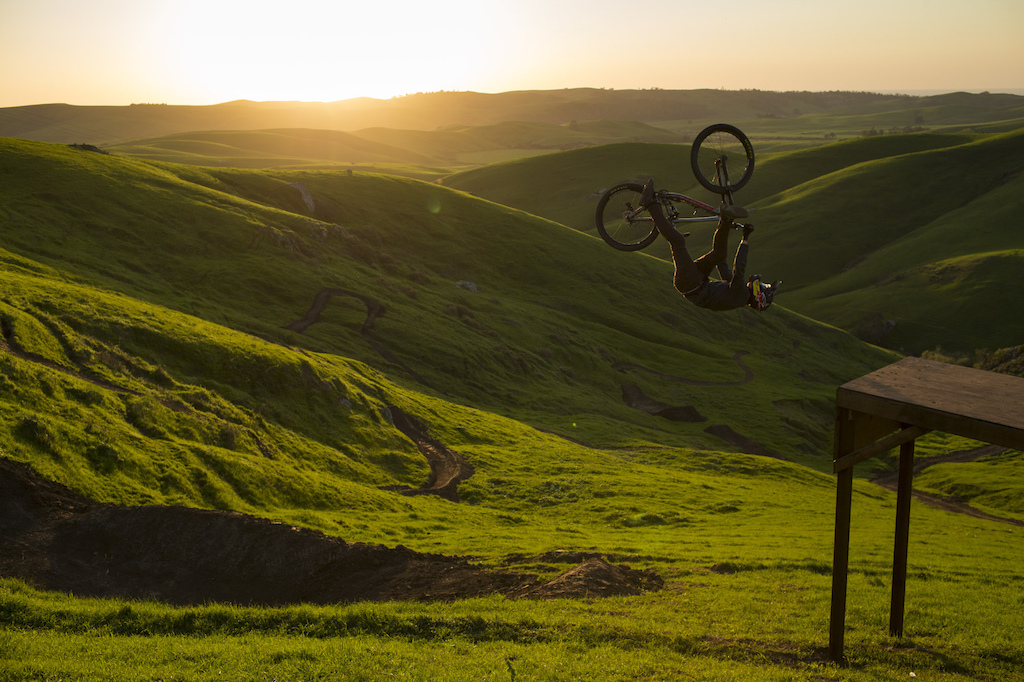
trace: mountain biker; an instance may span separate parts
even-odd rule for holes
[[[772,284],[762,284],[758,274],[744,281],[747,260],[748,239],[754,228],[748,224],[737,224],[735,220],[744,218],[749,214],[743,207],[722,204],[717,228],[714,234],[712,250],[694,260],[688,251],[685,238],[665,216],[660,203],[655,199],[653,180],[649,180],[644,188],[642,202],[654,221],[660,233],[670,244],[675,270],[673,282],[675,287],[685,298],[699,307],[717,311],[731,310],[748,305],[757,310],[763,311],[771,305],[779,280]],[[742,229],[743,237],[737,249],[731,271],[725,262],[728,252],[728,240],[732,228]],[[716,266],[722,280],[710,280],[710,273]]]

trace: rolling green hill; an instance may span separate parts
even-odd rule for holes
[[[97,501],[139,506],[168,504],[240,512],[354,541],[471,557],[479,563],[550,577],[591,552],[663,574],[666,589],[635,596],[530,602],[494,597],[438,603],[308,606],[262,609],[212,604],[188,607],[39,593],[16,580],[0,580],[0,667],[19,677],[205,679],[224,669],[246,677],[408,676],[470,680],[498,674],[528,678],[659,679],[715,675],[723,679],[883,679],[913,669],[951,680],[1009,676],[1024,663],[1016,596],[1021,528],[915,506],[907,647],[883,636],[895,498],[874,485],[857,481],[848,668],[826,665],[821,652],[828,607],[834,492],[830,471],[834,388],[898,357],[786,308],[713,314],[687,305],[670,287],[671,266],[646,254],[623,254],[565,225],[433,183],[364,172],[205,168],[106,155],[54,144],[0,138],[0,453]],[[397,424],[404,412],[474,467],[456,502],[430,495],[405,496],[429,475],[422,451]],[[1009,520],[1022,519],[1013,487],[984,501]],[[942,437],[922,444],[922,456],[964,444]]]
[[[112,147],[110,151],[153,159],[200,165],[223,165],[236,167],[323,164],[351,164],[370,163],[420,165],[437,164],[437,160],[410,150],[397,148],[383,143],[369,141],[342,131],[319,131],[304,129],[240,131],[214,131],[183,133],[150,140],[142,140]]]
[[[689,166],[689,145],[621,143],[569,151],[540,158],[524,158],[455,173],[443,179],[443,184],[492,200],[545,216],[579,230],[595,234],[593,214],[602,191],[622,181],[641,181],[653,176],[660,186],[683,192],[714,204],[717,197],[697,185]],[[758,201],[801,184],[860,163],[914,152],[960,145],[975,140],[974,136],[959,134],[918,134],[861,138],[795,151],[757,155],[757,169],[751,181],[736,198],[744,204],[756,207]],[[761,138],[754,137],[755,153],[760,147]]]
[[[602,192],[621,181],[651,176],[658,178],[659,184],[685,191],[693,188],[696,196],[708,196],[696,193],[698,189],[689,167],[688,146],[679,144],[620,143],[567,151],[540,157],[524,158],[455,173],[441,180],[444,185],[554,220],[577,230],[596,236],[594,212]]]
[[[941,148],[905,153],[852,166],[805,183],[756,203],[765,223],[773,226],[773,239],[764,248],[764,260],[795,286],[789,301],[797,309],[912,354],[938,346],[961,351],[1015,345],[1024,334],[1017,316],[1006,315],[1021,291],[1014,274],[1024,242],[1014,225],[1022,207],[1021,178],[1024,129]],[[895,323],[884,337],[871,335],[890,320]],[[817,238],[825,225],[831,236],[826,242]]]
[[[1013,226],[1022,207],[1020,176],[1024,128],[1010,132],[979,135],[926,133],[858,138],[814,148],[761,155],[753,178],[736,199],[755,210],[751,220],[760,228],[752,241],[751,268],[787,282],[784,300],[796,310],[860,334],[863,338],[914,354],[938,346],[957,351],[1014,346],[1024,334],[1019,317],[1005,314],[1020,291],[1012,274],[1022,237]],[[714,197],[695,187],[688,168],[686,146],[621,144],[579,150],[463,171],[444,179],[446,185],[542,215],[593,235],[593,212],[602,191],[618,182],[654,177],[658,184],[714,203]],[[706,231],[694,230],[696,244],[707,243]],[[656,243],[649,252],[666,257],[664,246]]]
[[[541,123],[509,122],[483,126],[456,126],[434,131],[400,130],[373,128],[350,133],[328,130],[288,129],[253,131],[204,131],[183,133],[110,146],[104,151],[154,160],[197,165],[241,167],[332,166],[368,169],[385,169],[391,173],[419,176],[423,179],[435,179],[451,173],[451,168],[482,164],[506,158],[518,158],[560,149],[597,145],[622,140],[676,140],[677,134],[638,122],[595,121],[568,125]]]
[[[4,159],[12,171],[4,183],[4,244],[9,251],[146,302],[191,314],[275,341],[371,363],[409,385],[437,391],[450,399],[511,416],[528,414],[532,424],[588,441],[588,433],[567,425],[602,415],[590,428],[605,437],[621,432],[621,420],[668,433],[675,442],[712,443],[704,429],[656,422],[622,403],[621,384],[634,382],[650,396],[699,403],[707,419],[723,420],[746,389],[724,387],[711,395],[643,373],[618,371],[616,364],[634,364],[671,375],[678,366],[689,380],[734,382],[743,373],[732,358],[737,351],[751,351],[743,362],[765,381],[764,405],[740,417],[734,426],[739,431],[767,428],[760,436],[766,448],[813,452],[813,446],[775,417],[774,402],[807,399],[811,411],[799,419],[812,423],[828,412],[829,389],[813,391],[774,379],[800,371],[831,382],[882,362],[886,356],[783,311],[776,316],[716,315],[684,306],[670,286],[670,266],[650,257],[623,258],[595,239],[547,221],[440,187],[395,177],[356,173],[216,170],[160,165],[40,144],[5,141]],[[341,288],[378,301],[385,309],[367,338],[360,331],[365,313],[344,300],[332,304],[319,323],[298,334],[284,328],[303,317],[320,289]],[[816,354],[815,347],[849,343],[850,366]],[[819,424],[815,444],[828,436],[827,424]],[[476,294],[455,284],[472,281]],[[313,200],[311,209],[297,185]]]

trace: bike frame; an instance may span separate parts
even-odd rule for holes
[[[655,196],[668,208],[671,215],[669,217],[674,224],[716,221],[722,212],[718,209],[705,203],[682,194],[666,191],[656,192]],[[713,214],[709,216],[694,216],[686,218],[681,217],[675,207],[674,203],[686,203],[695,208]],[[715,160],[716,171],[718,182],[724,186],[729,187],[729,177],[725,158],[721,157]],[[733,203],[731,191],[723,195],[723,200],[729,204]]]
[[[717,221],[721,210],[710,205],[685,195],[663,190],[655,191],[655,197],[668,211],[667,217],[674,224],[681,224]],[[675,206],[676,203],[683,203],[691,205],[695,208],[713,214],[706,216],[699,216],[681,217]],[[631,222],[653,222],[653,218],[645,214],[647,210],[641,206],[624,215]]]
[[[602,192],[595,215],[597,230],[602,239],[611,246],[622,251],[634,251],[646,248],[660,235],[647,208],[654,208],[653,201],[664,209],[665,217],[673,225],[723,221],[723,214],[730,217],[722,226],[740,215],[746,217],[748,211],[740,209],[735,212],[724,208],[734,206],[733,191],[744,186],[752,175],[754,158],[749,138],[733,126],[726,124],[715,124],[702,130],[691,145],[690,165],[699,185],[705,189],[720,196],[720,208],[680,193],[665,190],[655,191],[651,197],[649,186],[638,181],[624,181]],[[739,143],[743,148],[735,154],[746,161],[736,187],[730,181],[727,163],[735,143]],[[682,216],[678,204],[685,204],[693,209],[690,215]]]
[[[680,224],[717,221],[720,214],[719,209],[688,196],[670,191],[659,191],[654,194],[664,206],[669,209],[669,219],[675,224]],[[701,216],[681,217],[674,203],[684,203],[711,214],[707,216]]]

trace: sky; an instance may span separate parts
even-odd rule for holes
[[[681,0],[649,0],[629,3],[598,0],[93,0],[0,0],[0,107],[59,102],[82,105],[123,105],[140,102],[199,105],[244,99],[259,101],[334,101],[359,97],[387,98],[420,92],[457,91],[495,92],[573,88],[737,89],[929,93],[961,90],[1024,93],[1024,0],[734,0],[716,3]]]

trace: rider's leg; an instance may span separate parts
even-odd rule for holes
[[[719,265],[719,271],[722,279],[728,281],[730,277],[722,270],[728,254],[728,248],[729,234],[733,225],[723,217],[720,217],[713,239],[712,250],[697,258],[694,263],[699,270],[707,277],[715,267]]]
[[[746,251],[744,251],[741,264],[736,264],[741,257],[738,249],[734,262],[734,268],[731,270],[724,260],[717,265],[720,277],[723,281],[732,283],[739,282],[745,286],[743,279],[746,263]],[[754,229],[752,225],[747,224],[737,227],[741,227],[743,231],[741,246],[745,246],[750,234]],[[738,276],[734,274],[738,272]]]
[[[737,291],[747,288],[747,283],[745,277],[745,272],[747,264],[748,246],[747,238],[752,228],[744,228],[744,237],[741,241],[737,249],[734,259],[732,277],[728,279],[730,285],[730,289]]]
[[[706,275],[697,268],[686,246],[685,238],[665,216],[661,206],[654,198],[653,181],[648,181],[644,189],[643,202],[661,234],[669,243],[671,249],[675,271],[673,281],[674,287],[681,293],[685,295],[696,291],[703,283]]]

